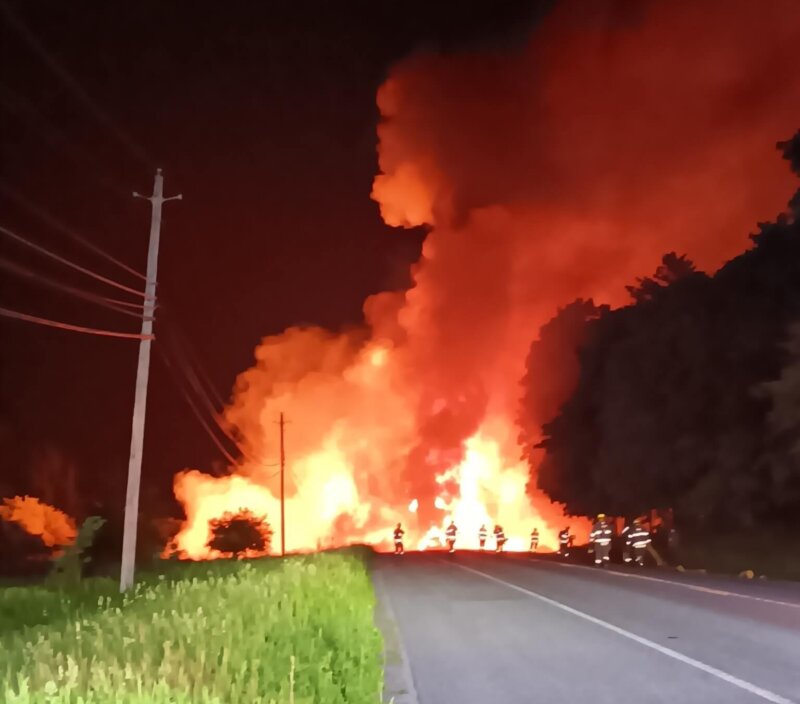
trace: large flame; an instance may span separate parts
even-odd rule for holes
[[[229,477],[215,478],[194,470],[176,476],[175,494],[187,510],[187,521],[168,552],[195,559],[211,559],[220,556],[207,548],[210,520],[245,507],[260,515],[266,514],[275,532],[273,551],[280,545],[279,477],[273,462],[277,429],[274,421],[282,410],[287,416],[286,535],[287,550],[300,551],[364,541],[388,550],[394,523],[402,522],[410,545],[429,546],[429,528],[442,527],[453,515],[460,525],[459,545],[477,548],[480,523],[499,521],[515,540],[509,541],[509,549],[528,547],[525,538],[535,525],[542,531],[544,545],[554,545],[558,525],[547,523],[560,513],[548,505],[543,513],[532,507],[524,491],[529,471],[522,461],[506,459],[518,455],[512,425],[504,417],[486,418],[477,430],[463,442],[464,451],[449,464],[430,456],[429,465],[446,467],[432,474],[435,491],[424,496],[411,495],[406,476],[406,460],[418,443],[414,418],[423,393],[405,380],[401,365],[404,353],[387,343],[371,342],[359,350],[319,330],[293,330],[280,337],[266,340],[259,350],[260,363],[239,378],[237,401],[229,411],[231,420],[255,411],[259,433],[244,436],[250,453],[264,457],[263,462],[248,461]],[[313,364],[321,361],[312,351],[329,348],[337,351],[317,371],[309,370],[296,358],[294,365],[276,364],[287,345],[292,349],[310,351]],[[439,398],[428,412],[446,418],[447,402]]]
[[[77,535],[77,528],[74,520],[61,510],[42,502],[38,498],[27,496],[17,496],[12,498],[5,498],[0,505],[0,519],[15,522],[22,526],[26,532],[40,537],[47,547],[56,548],[66,546],[73,543]]]
[[[286,546],[293,551],[364,541],[388,548],[394,523],[403,522],[410,545],[435,545],[451,516],[459,527],[459,546],[476,547],[479,525],[503,525],[512,549],[525,549],[531,529],[538,526],[544,546],[555,547],[557,531],[569,523],[580,540],[587,522],[568,519],[544,497],[526,488],[530,467],[521,461],[515,425],[526,353],[538,330],[561,306],[580,296],[615,305],[624,300],[624,285],[653,270],[664,252],[678,249],[711,271],[747,245],[747,232],[782,209],[795,185],[774,149],[775,142],[794,133],[800,113],[800,74],[794,68],[800,37],[800,15],[796,1],[709,0],[703,3],[642,2],[642,13],[620,15],[618,3],[562,3],[521,53],[417,55],[397,66],[379,92],[379,166],[372,194],[390,226],[431,226],[409,291],[377,294],[365,302],[366,330],[336,334],[317,329],[291,329],[260,343],[254,367],[240,375],[226,417],[240,437],[248,458],[220,480],[192,470],[176,475],[175,491],[188,517],[173,546],[181,556],[207,559],[208,520],[243,507],[268,516],[280,545],[276,422],[281,412],[287,415]],[[554,364],[552,375],[569,373]]]

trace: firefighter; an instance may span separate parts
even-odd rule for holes
[[[538,528],[535,527],[531,533],[530,542],[530,552],[536,552],[538,548],[539,540],[539,535]]]
[[[568,526],[559,532],[559,552],[562,557],[568,557],[570,552],[570,548],[571,538],[569,531],[569,526]]]
[[[632,559],[630,549],[629,535],[631,530],[631,524],[627,524],[623,529],[620,536],[624,541],[623,555],[623,559],[625,563],[629,563]]]
[[[446,538],[450,554],[455,552],[454,548],[456,539],[457,529],[455,524],[452,520],[446,530]]]
[[[393,535],[396,555],[403,555],[404,553],[403,537],[405,532],[402,528],[400,522],[395,527]]]
[[[631,529],[626,535],[626,547],[628,556],[632,554],[634,562],[640,567],[644,566],[644,558],[647,547],[651,541],[650,533],[642,524],[638,518],[633,521]]]
[[[479,541],[480,549],[482,552],[485,548],[485,545],[488,533],[486,526],[482,524],[479,530]]]
[[[605,514],[599,514],[590,534],[590,539],[594,548],[594,561],[595,565],[601,565],[604,569],[608,565],[610,557],[610,549],[613,532],[610,526],[606,520]]]
[[[496,552],[501,554],[504,550],[504,546],[506,542],[505,534],[503,529],[501,525],[496,525],[494,531],[495,540],[496,546]]]

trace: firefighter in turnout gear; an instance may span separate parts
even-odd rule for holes
[[[486,528],[485,524],[482,524],[479,530],[479,540],[480,550],[484,550],[486,541],[488,534],[487,528]]]
[[[610,551],[613,532],[610,526],[606,520],[605,514],[599,514],[590,534],[590,539],[593,545],[594,551],[594,561],[595,565],[601,565],[604,569],[608,565],[610,557]]]
[[[400,523],[398,523],[395,529],[393,534],[395,550],[395,555],[400,555],[404,554],[403,536],[405,531],[402,528]]]
[[[559,554],[563,557],[569,557],[571,539],[570,539],[569,526],[568,526],[559,532]]]
[[[457,530],[455,523],[451,519],[451,522],[446,530],[446,539],[449,550],[450,553],[454,553],[455,549],[454,547],[455,545]]]
[[[632,527],[630,523],[623,528],[620,534],[620,538],[624,541],[623,554],[623,561],[628,564],[631,560],[629,536]]]
[[[650,543],[651,539],[649,531],[645,529],[640,520],[636,518],[626,536],[626,550],[628,555],[631,555],[636,564],[640,566],[644,566],[644,558],[647,547]]]
[[[536,552],[538,548],[539,540],[539,535],[538,528],[534,528],[531,534],[530,539],[530,552]]]
[[[504,546],[506,542],[505,534],[503,529],[501,525],[496,525],[494,530],[494,534],[496,546],[495,551],[498,553],[502,553],[504,550]]]

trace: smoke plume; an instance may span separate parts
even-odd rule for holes
[[[274,479],[275,421],[282,410],[294,423],[289,432],[293,474],[289,486],[287,542],[292,548],[385,538],[393,520],[404,520],[418,537],[451,515],[469,532],[497,520],[517,539],[538,525],[551,545],[564,516],[541,495],[526,496],[527,464],[522,462],[515,426],[526,354],[540,327],[577,297],[615,306],[625,299],[625,285],[656,266],[665,251],[684,253],[709,272],[745,247],[756,223],[782,210],[793,184],[775,150],[775,142],[794,133],[800,113],[800,76],[795,61],[800,40],[800,8],[795,1],[708,0],[702,3],[648,2],[563,2],[535,31],[524,48],[511,53],[419,54],[396,65],[379,91],[379,170],[372,192],[387,225],[431,227],[408,291],[382,293],[365,301],[366,332],[335,334],[320,330],[291,330],[262,342],[253,368],[241,375],[228,416],[253,457],[228,478],[214,481],[196,473],[178,475],[175,490],[186,506],[189,520],[179,546],[197,556],[206,519],[243,505],[277,516]],[[547,374],[566,374],[555,361]],[[412,516],[407,507],[414,498],[420,506]]]

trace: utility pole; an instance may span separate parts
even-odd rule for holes
[[[156,299],[157,264],[160,234],[162,205],[165,201],[182,199],[182,195],[167,198],[163,198],[163,178],[162,171],[159,167],[156,172],[152,197],[147,197],[134,192],[133,197],[149,200],[152,206],[152,212],[148,253],[142,327],[142,339],[140,343],[132,425],[131,445],[127,483],[120,583],[120,591],[124,592],[133,585],[135,564],[143,442],[152,330]]]
[[[284,440],[284,428],[285,424],[284,415],[281,411],[279,424],[280,426],[280,493],[281,515],[281,555],[285,557],[285,463]]]

